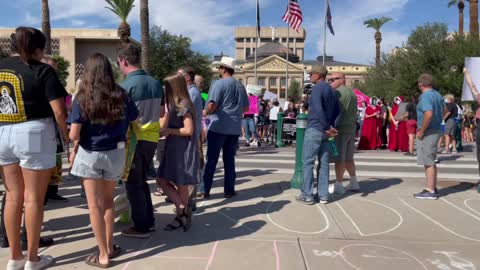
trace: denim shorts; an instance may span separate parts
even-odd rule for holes
[[[54,122],[52,118],[45,118],[43,119],[33,120],[21,123],[9,124],[11,123],[0,123],[0,166],[4,166],[18,163],[23,168],[33,170],[44,170],[56,167],[56,152],[57,146]]]
[[[75,158],[71,172],[71,174],[82,178],[117,181],[123,176],[126,157],[126,150],[122,148],[106,151],[89,151],[79,147],[78,151]]]

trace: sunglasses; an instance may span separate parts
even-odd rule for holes
[[[337,78],[331,78],[327,81],[330,83],[334,83],[332,82],[343,79],[339,77],[335,77]]]

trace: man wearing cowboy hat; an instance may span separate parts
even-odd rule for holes
[[[233,77],[235,70],[236,60],[232,58],[223,56],[221,60],[213,63],[218,67],[220,79],[213,84],[210,90],[208,99],[203,114],[210,117],[211,123],[207,135],[207,162],[204,171],[203,177],[205,188],[204,198],[209,198],[215,171],[221,149],[223,151],[224,175],[224,192],[225,198],[230,198],[236,195],[235,188],[235,180],[236,176],[235,169],[235,154],[237,149],[239,136],[241,135],[242,118],[242,114],[249,110],[249,103],[247,93],[242,84]]]

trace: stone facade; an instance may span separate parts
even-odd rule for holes
[[[70,75],[67,79],[67,84],[66,88],[70,91],[76,87],[76,82],[83,72],[85,62],[88,56],[96,52],[103,53],[115,63],[116,59],[116,53],[117,49],[120,45],[120,40],[117,36],[117,29],[52,29],[51,33],[52,39],[52,54],[59,54],[71,63],[68,70]],[[16,30],[12,28],[10,29],[0,29],[0,48],[5,52],[10,53],[10,35]]]

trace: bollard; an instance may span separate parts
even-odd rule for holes
[[[296,152],[295,167],[295,171],[293,176],[291,180],[291,188],[296,189],[300,189],[303,183],[303,150],[305,131],[307,126],[308,120],[308,115],[302,113],[297,116],[296,121]]]
[[[275,146],[279,148],[284,147],[285,147],[285,145],[282,140],[283,126],[283,119],[284,117],[282,112],[279,112],[277,116],[277,127],[276,142]]]

